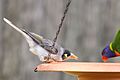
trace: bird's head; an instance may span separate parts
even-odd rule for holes
[[[109,58],[116,57],[116,54],[111,50],[109,45],[108,45],[103,49],[102,54],[102,59],[105,63]]]
[[[64,60],[73,59],[78,60],[78,57],[76,56],[68,50],[64,50],[64,52],[62,56],[63,61]]]

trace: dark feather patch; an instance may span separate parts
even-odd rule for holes
[[[66,53],[68,58],[71,54],[69,50],[64,50],[64,52],[62,56],[63,61],[66,57],[65,55]]]
[[[38,40],[33,36],[32,35],[31,33],[23,29],[22,30],[22,31],[31,37],[33,41],[37,44],[40,44]]]

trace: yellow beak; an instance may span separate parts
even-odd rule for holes
[[[78,60],[79,59],[76,55],[72,54],[72,55],[67,58],[69,59],[73,59]]]

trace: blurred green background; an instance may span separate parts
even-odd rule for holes
[[[7,18],[19,27],[23,28],[38,34],[44,36],[44,37],[52,40],[55,36],[56,31],[57,31],[60,20],[63,15],[63,14],[67,0],[0,0],[0,80],[72,80],[75,78],[60,72],[40,72],[36,73],[33,71],[36,66],[41,63],[38,57],[30,53],[28,45],[26,41],[21,34],[14,30],[7,24],[3,22],[2,18],[5,17]],[[80,61],[89,62],[101,62],[101,54],[100,54],[102,50],[108,42],[109,43],[113,38],[115,33],[119,28],[120,30],[120,0],[72,0],[72,2],[69,8],[68,13],[65,20],[57,42],[63,46],[63,47],[68,49],[70,50],[78,56],[79,56],[80,60]],[[115,59],[111,60],[114,61],[119,59],[119,58]]]

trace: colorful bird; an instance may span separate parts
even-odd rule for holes
[[[27,41],[29,45],[30,49],[29,48],[30,52],[31,52],[39,57],[40,61],[45,62],[55,62],[64,61],[70,59],[78,59],[78,57],[76,56],[68,50],[66,49],[65,49],[59,45],[57,44],[52,48],[51,48],[53,44],[53,41],[49,40],[50,39],[45,39],[41,36],[32,32],[27,31],[23,29],[20,29],[13,24],[8,19],[4,18],[2,19],[12,27],[23,35]]]
[[[120,30],[119,30],[116,35],[113,41],[103,49],[102,54],[102,59],[104,62],[108,60],[110,58],[116,57],[120,56]]]

